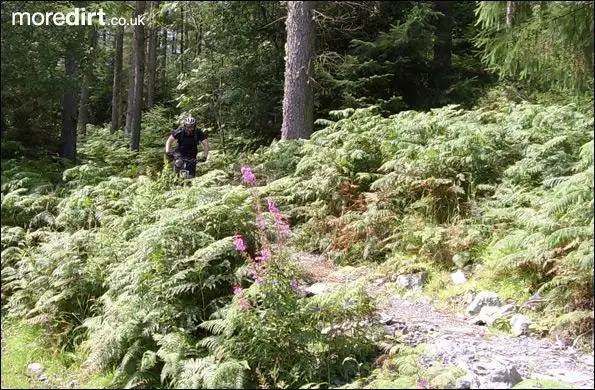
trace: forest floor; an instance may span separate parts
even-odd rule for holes
[[[6,322],[3,317],[2,324],[1,345],[1,389],[53,389],[76,388],[105,388],[109,386],[112,378],[111,373],[98,373],[91,375],[85,373],[81,368],[83,354],[63,351],[46,344],[42,333],[38,327],[24,323]]]
[[[421,289],[405,290],[399,287],[392,276],[384,274],[370,267],[335,266],[320,255],[300,253],[295,257],[307,272],[310,283],[307,289],[317,294],[322,294],[361,283],[367,286],[367,293],[376,300],[376,321],[383,326],[387,335],[399,334],[403,343],[409,346],[425,345],[425,353],[419,355],[417,360],[420,365],[427,366],[439,361],[445,368],[460,367],[468,373],[457,381],[457,388],[511,388],[515,386],[522,388],[536,387],[547,388],[578,388],[593,389],[594,352],[584,353],[570,346],[531,336],[514,336],[485,326],[473,325],[465,314],[441,309],[436,299],[423,293]],[[9,335],[2,326],[2,388],[100,388],[108,385],[109,377],[81,378],[76,374],[76,363],[66,371],[55,356],[49,356],[42,346],[35,344],[39,335],[32,329],[19,330],[15,335],[15,327],[9,327]],[[39,361],[46,371],[42,373],[31,373],[30,364]],[[378,388],[372,383],[374,374],[357,386]]]
[[[553,342],[549,339],[523,335],[516,337],[503,331],[470,323],[469,317],[464,314],[437,309],[438,305],[436,299],[424,294],[421,289],[406,291],[395,284],[394,278],[365,267],[335,266],[321,256],[303,253],[296,256],[299,262],[306,269],[313,283],[308,289],[324,293],[329,292],[352,283],[364,282],[368,287],[367,292],[376,300],[377,320],[384,325],[387,334],[399,333],[404,336],[403,341],[411,346],[425,344],[428,352],[417,359],[420,364],[429,366],[433,361],[440,361],[444,367],[462,367],[468,374],[456,384],[460,388],[510,388],[522,381],[521,386],[531,383],[538,387],[560,388],[565,385],[569,388],[594,388],[594,353],[585,353],[565,344]]]

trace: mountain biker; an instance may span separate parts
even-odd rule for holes
[[[196,126],[196,120],[191,116],[187,116],[183,122],[183,126],[176,129],[169,137],[166,142],[165,149],[165,153],[168,158],[173,161],[175,159],[174,155],[171,151],[171,146],[174,141],[177,141],[177,145],[174,153],[183,159],[197,159],[193,162],[189,163],[187,167],[189,176],[194,178],[196,170],[196,161],[200,161],[203,162],[207,161],[209,149],[208,144],[208,137],[200,128]],[[198,151],[198,144],[201,143],[203,148],[203,158],[196,158]],[[174,166],[176,174],[179,170]]]

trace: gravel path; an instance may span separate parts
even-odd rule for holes
[[[593,354],[583,354],[570,348],[553,344],[547,340],[524,336],[517,337],[491,333],[486,327],[469,324],[465,318],[441,313],[432,306],[427,298],[411,302],[400,297],[396,296],[379,308],[379,313],[388,328],[393,327],[397,330],[405,328],[409,336],[410,344],[429,343],[431,352],[427,357],[427,363],[438,359],[448,366],[460,366],[477,374],[479,383],[482,384],[481,373],[486,370],[493,370],[498,366],[510,368],[514,367],[523,379],[555,379],[569,383],[578,388],[592,389],[594,384],[593,376],[594,362]]]
[[[429,365],[432,361],[439,360],[447,366],[457,366],[465,368],[469,374],[465,377],[466,383],[461,384],[461,388],[509,388],[521,379],[553,379],[572,384],[576,388],[594,389],[594,353],[585,354],[566,346],[557,345],[546,339],[524,336],[501,335],[493,333],[486,326],[472,325],[463,314],[449,314],[440,312],[432,305],[431,298],[417,294],[417,298],[408,298],[395,294],[386,293],[395,284],[391,281],[380,279],[371,275],[367,277],[365,268],[341,267],[334,267],[318,255],[302,254],[295,256],[309,273],[312,280],[319,291],[331,290],[363,277],[370,281],[369,294],[377,298],[379,322],[384,325],[387,334],[400,334],[409,345],[428,344],[428,353],[419,359],[420,364]]]

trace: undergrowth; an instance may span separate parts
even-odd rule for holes
[[[81,164],[73,168],[53,159],[36,161],[2,160],[2,310],[6,318],[42,327],[64,351],[84,350],[87,358],[82,367],[89,372],[114,371],[112,386],[240,387],[245,385],[291,387],[355,380],[370,373],[369,362],[377,352],[377,342],[360,323],[374,309],[361,290],[351,290],[323,298],[301,296],[302,275],[292,268],[291,253],[300,250],[323,253],[341,265],[381,264],[388,274],[429,271],[433,290],[447,289],[446,273],[462,268],[477,288],[489,288],[521,304],[535,292],[545,296],[540,323],[554,334],[587,342],[593,328],[593,115],[575,107],[494,101],[472,110],[449,106],[427,112],[408,111],[384,118],[372,108],[334,112],[335,121],[318,121],[324,128],[307,140],[280,142],[239,158],[214,149],[189,188],[181,186],[162,159],[164,113],[156,108],[144,123],[145,147],[139,155],[128,152],[124,137],[99,128],[89,129],[89,136],[80,144]],[[410,379],[402,383],[391,377],[377,379],[401,386],[415,385]]]

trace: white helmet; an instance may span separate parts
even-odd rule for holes
[[[195,120],[192,116],[188,116],[188,117],[184,119],[184,125],[193,125],[197,122]]]

